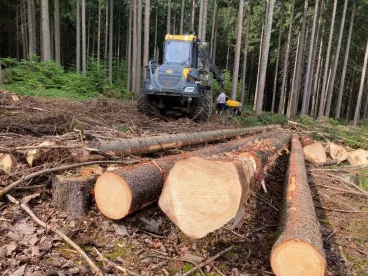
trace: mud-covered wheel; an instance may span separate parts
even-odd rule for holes
[[[158,110],[157,110],[155,102],[146,95],[144,94],[140,94],[137,101],[137,107],[138,111],[149,116],[154,116],[158,114]]]
[[[193,103],[193,106],[191,114],[192,119],[196,120],[197,121],[205,121],[209,120],[212,114],[213,105],[212,100],[212,94],[210,90],[202,90],[202,94],[201,97],[195,99]]]

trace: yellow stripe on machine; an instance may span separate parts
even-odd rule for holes
[[[187,67],[183,69],[183,78],[186,79],[187,79],[187,76],[191,68],[187,68]]]
[[[165,40],[174,40],[189,41],[193,41],[196,37],[197,36],[191,35],[176,35],[168,34],[165,36]]]
[[[241,106],[241,103],[237,101],[232,100],[228,100],[227,102],[226,100],[226,104],[231,107],[237,107]]]

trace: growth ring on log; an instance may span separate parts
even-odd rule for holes
[[[295,275],[302,276],[323,276],[325,269],[325,260],[318,250],[310,244],[302,241],[293,240],[289,240],[281,244],[272,252],[271,259],[272,268],[274,272],[277,276],[291,276]]]
[[[132,198],[132,194],[128,184],[124,179],[124,178],[116,174],[108,172],[104,172],[97,180],[95,187],[95,199],[99,209],[104,215],[112,219],[120,219],[128,215],[129,211],[131,207]]]

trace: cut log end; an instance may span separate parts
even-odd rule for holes
[[[311,245],[305,242],[293,240],[291,240],[281,244],[274,249],[271,256],[271,265],[274,272],[277,276],[287,276],[291,275],[306,276],[323,276],[325,272],[325,259],[318,250]]]
[[[194,157],[178,162],[170,172],[159,200],[159,206],[178,227],[188,236],[194,238],[201,238],[213,231],[221,227],[236,215],[242,195],[242,190],[236,167],[231,162],[213,161],[198,157]]]
[[[98,207],[102,214],[109,218],[114,219],[120,219],[128,215],[131,208],[132,198],[132,193],[126,181],[120,176],[116,174],[109,172],[105,172],[98,178],[95,186],[94,191],[96,203]]]
[[[15,161],[11,155],[9,154],[3,153],[5,154],[0,154],[0,169],[5,170],[3,171],[10,172],[12,170],[15,165]]]

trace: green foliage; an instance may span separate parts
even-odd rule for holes
[[[70,98],[76,99],[93,97],[99,94],[102,94],[107,97],[120,98],[131,98],[133,94],[126,91],[125,76],[127,69],[126,63],[120,63],[119,68],[115,65],[114,85],[109,85],[107,77],[107,70],[104,64],[98,64],[94,59],[89,59],[88,66],[88,70],[86,76],[76,73],[75,71],[67,70],[54,61],[40,62],[38,56],[31,56],[29,61],[22,60],[19,63],[16,59],[10,58],[1,59],[4,66],[4,87],[8,89],[23,95]]]
[[[247,127],[251,127],[255,126],[266,125],[279,124],[283,126],[287,124],[288,120],[286,116],[279,114],[272,114],[269,112],[265,112],[258,116],[252,114],[250,115],[244,115],[240,117],[236,117],[242,126]]]

